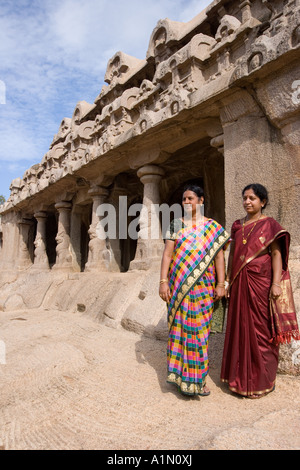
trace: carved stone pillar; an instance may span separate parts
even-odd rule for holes
[[[34,243],[35,248],[34,253],[34,263],[32,269],[41,271],[45,270],[49,270],[49,263],[47,254],[46,249],[46,227],[47,213],[43,211],[40,211],[34,214],[34,216],[37,221],[37,228],[36,237]]]
[[[99,233],[97,229],[99,228],[99,222],[101,222],[102,217],[97,214],[100,205],[103,204],[108,195],[108,192],[106,188],[96,185],[89,190],[89,194],[92,196],[93,202],[92,215],[92,219],[90,227],[88,232],[90,237],[89,248],[88,261],[84,270],[89,272],[94,271],[108,271],[110,263],[110,252],[107,248],[106,243],[106,239],[103,237],[99,237]]]
[[[19,224],[20,235],[19,242],[18,270],[25,270],[32,265],[32,261],[30,256],[29,247],[29,231],[32,226],[32,222],[30,219],[22,218]]]
[[[258,86],[256,90],[256,97],[272,126],[272,135],[270,141],[272,148],[273,160],[265,169],[260,167],[260,173],[270,193],[271,202],[268,208],[268,214],[277,219],[283,227],[287,228],[291,235],[291,246],[299,243],[299,218],[294,216],[299,213],[300,181],[300,96],[300,61],[294,61],[289,68],[283,67],[275,73],[270,73],[268,79],[257,80]],[[284,5],[290,12],[293,8],[292,1]],[[289,18],[290,27],[294,29],[292,15]],[[260,132],[260,125],[257,121],[256,133]],[[271,175],[272,179],[270,183],[266,180]],[[264,153],[261,158],[266,161]],[[274,28],[277,23],[274,21]]]
[[[1,215],[2,242],[1,254],[0,267],[1,273],[6,271],[9,272],[13,272],[17,270],[18,263],[18,259],[16,259],[16,253],[18,253],[20,234],[18,222],[19,223],[18,213],[13,212]]]
[[[141,270],[147,270],[153,267],[159,267],[164,244],[161,236],[160,227],[159,215],[154,209],[154,205],[160,205],[160,198],[159,185],[161,180],[164,175],[164,171],[156,165],[146,165],[138,170],[137,174],[144,186],[143,207],[139,222],[140,228],[135,258],[130,264],[130,270],[140,269]],[[158,234],[158,237],[153,238],[153,234]]]
[[[250,183],[260,183],[265,185],[269,191],[274,191],[274,174],[276,166],[274,158],[275,158],[272,130],[267,119],[250,94],[245,91],[241,91],[221,101],[224,105],[220,110],[220,117],[223,128],[224,150],[224,172],[226,228],[229,230],[234,220],[243,215],[242,200],[242,191],[245,186]],[[272,203],[272,207],[268,207],[268,215],[272,215],[269,210],[274,210],[274,206]],[[278,201],[274,201],[275,205]]]
[[[55,206],[59,214],[58,223],[58,230],[56,238],[57,245],[56,248],[56,262],[52,269],[57,269],[67,271],[73,271],[73,261],[71,248],[70,235],[70,215],[72,204],[68,202],[62,201],[63,202],[56,203]]]

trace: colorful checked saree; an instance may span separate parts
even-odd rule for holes
[[[217,253],[226,246],[229,240],[229,236],[219,224],[211,219],[204,219],[203,223],[197,226],[187,227],[181,220],[176,219],[171,225],[166,238],[175,242],[174,250],[169,272],[169,282],[171,293],[171,299],[168,305],[168,316],[169,334],[167,355],[168,359],[168,382],[176,384],[183,394],[196,395],[203,393],[208,370],[208,340],[213,310],[213,299],[215,283],[215,272],[214,259]]]

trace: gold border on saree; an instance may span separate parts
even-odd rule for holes
[[[235,275],[230,284],[230,288],[231,287],[233,283],[244,267],[248,264],[254,259],[271,244],[278,236],[279,235],[283,233],[288,233],[287,230],[280,230],[270,242],[261,248],[260,247],[259,251],[252,256],[247,259],[241,266]]]

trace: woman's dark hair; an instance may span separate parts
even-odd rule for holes
[[[250,184],[245,187],[242,192],[242,194],[243,196],[246,190],[252,189],[254,193],[262,202],[265,201],[265,203],[262,209],[263,211],[267,205],[269,201],[267,189],[262,185],[257,183],[253,184]]]
[[[183,189],[183,193],[189,190],[190,191],[194,192],[197,196],[199,198],[203,197],[204,199],[204,192],[202,188],[202,187],[199,186],[194,184],[187,184]]]

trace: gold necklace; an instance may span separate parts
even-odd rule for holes
[[[244,228],[246,220],[246,216],[244,219],[242,227],[242,234],[243,244],[246,245],[247,243],[247,241],[250,235],[254,229],[257,223],[260,219],[262,217],[262,213],[260,216],[255,222],[253,226],[249,232],[246,238],[244,236]]]

